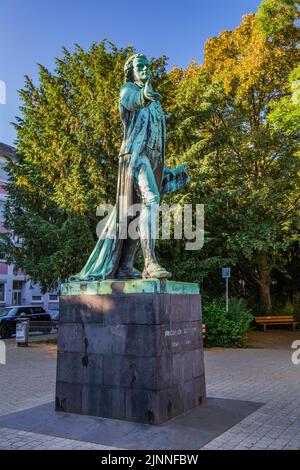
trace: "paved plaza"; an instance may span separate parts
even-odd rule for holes
[[[236,400],[261,404],[256,410],[202,447],[202,449],[300,449],[300,365],[294,365],[291,360],[292,353],[291,344],[293,340],[300,339],[300,332],[292,333],[286,332],[282,344],[272,346],[271,340],[267,347],[238,349],[206,349],[205,356],[207,391],[208,397],[229,400]],[[7,340],[7,365],[0,365],[0,415],[2,416],[37,407],[54,401],[55,393],[56,357],[56,346],[52,344],[33,344],[28,348],[17,348],[13,340]],[[81,440],[68,439],[56,436],[5,427],[0,427],[0,449],[94,449],[99,450],[121,448],[101,445]],[[272,335],[268,331],[265,335]]]

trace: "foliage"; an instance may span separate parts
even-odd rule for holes
[[[260,5],[258,11],[258,29],[263,33],[265,37],[269,37],[275,34],[284,30],[289,27],[291,23],[300,17],[299,10],[300,0],[264,0]]]
[[[182,75],[180,83],[175,87],[176,97],[173,106],[174,116],[171,151],[175,160],[180,157],[188,166],[193,178],[184,201],[205,204],[205,226],[209,237],[203,252],[208,256],[218,256],[231,259],[231,263],[237,267],[239,277],[249,285],[256,285],[259,289],[262,308],[269,312],[271,308],[270,287],[272,269],[283,269],[289,257],[289,252],[299,233],[299,200],[298,196],[300,164],[295,152],[299,141],[270,124],[268,120],[273,105],[288,95],[288,77],[300,60],[299,42],[300,38],[300,28],[292,24],[274,38],[272,43],[266,40],[256,28],[256,15],[247,15],[235,31],[227,31],[207,42],[203,67],[192,64]]]
[[[294,315],[295,311],[295,306],[289,301],[288,301],[285,306],[284,309],[284,313],[287,315]]]
[[[275,130],[277,130],[287,136],[289,139],[294,141],[296,146],[296,153],[299,157],[300,151],[300,79],[300,66],[297,66],[292,72],[289,78],[290,93],[283,97],[272,105],[270,114],[268,117],[268,121],[273,125]]]
[[[223,306],[221,306],[219,301],[215,300],[210,303],[204,304],[203,321],[206,325],[206,337],[205,342],[207,346],[219,346],[223,347],[240,346],[243,344],[244,335],[249,329],[250,324],[253,318],[244,300],[245,299],[231,299],[229,306],[229,310],[227,313]]]
[[[163,107],[170,112],[167,136],[167,162],[171,167],[186,163],[192,181],[184,191],[167,196],[164,201],[168,204],[205,204],[205,243],[202,250],[185,251],[185,240],[163,240],[158,243],[158,257],[177,279],[201,283],[202,290],[212,298],[224,291],[219,269],[226,264],[232,267],[231,291],[236,295],[259,296],[262,310],[271,311],[271,294],[272,276],[283,276],[288,290],[288,277],[295,274],[295,250],[299,244],[300,112],[299,99],[300,67],[300,31],[297,20],[299,2],[290,0],[264,0],[257,15],[247,15],[235,30],[223,32],[206,43],[204,64],[191,63],[185,70],[175,67],[166,74],[166,58],[151,59],[154,85],[163,96]],[[8,236],[2,236],[2,254],[26,270],[33,280],[41,282],[45,288],[79,270],[85,262],[95,242],[96,208],[100,203],[114,201],[117,175],[118,153],[122,137],[122,129],[118,108],[118,94],[123,81],[123,64],[134,48],[118,49],[106,40],[85,51],[78,45],[72,53],[64,49],[53,73],[40,65],[39,83],[35,85],[27,76],[20,94],[22,100],[21,115],[16,124],[18,132],[18,164],[10,163],[11,179],[8,185],[9,196],[6,211],[6,227],[24,242],[22,246],[13,244]]]

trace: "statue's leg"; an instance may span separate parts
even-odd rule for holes
[[[139,244],[139,240],[132,239],[128,237],[123,243],[122,252],[117,273],[116,274],[116,278],[121,279],[133,279],[142,277],[141,273],[133,267],[134,261]]]
[[[155,247],[157,216],[157,212],[160,200],[160,195],[157,186],[152,168],[147,157],[140,157],[137,167],[135,171],[134,179],[142,200],[139,223],[140,240],[143,253],[145,266],[143,273],[143,278],[170,278],[172,274],[167,271],[158,264],[155,254]]]
[[[134,268],[134,262],[139,246],[139,238],[131,238],[128,228],[131,222],[135,219],[136,215],[127,218],[127,238],[123,241],[121,257],[120,257],[118,269],[115,275],[116,278],[121,279],[137,279],[142,277],[141,272]],[[141,197],[138,190],[134,184],[133,191],[133,204],[141,204]]]

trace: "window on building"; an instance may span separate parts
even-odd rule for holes
[[[42,296],[40,295],[33,295],[32,298],[32,302],[41,302],[42,300]]]
[[[49,301],[52,302],[57,302],[58,300],[58,295],[56,294],[49,294]]]
[[[0,283],[0,302],[4,302],[5,300],[5,283]]]
[[[13,289],[16,290],[21,290],[22,288],[23,282],[18,280],[13,280]]]

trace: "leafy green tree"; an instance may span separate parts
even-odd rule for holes
[[[191,170],[192,180],[188,195],[189,201],[205,203],[206,230],[210,233],[206,252],[231,259],[238,277],[248,284],[254,284],[259,292],[261,307],[265,312],[271,311],[271,299],[270,290],[273,268],[284,269],[292,246],[299,233],[298,217],[299,211],[299,159],[296,154],[297,137],[283,132],[268,120],[274,105],[282,99],[291,99],[288,77],[300,60],[299,42],[300,31],[297,25],[292,24],[266,40],[257,27],[257,16],[248,14],[236,30],[223,32],[219,37],[210,39],[206,46],[204,66],[192,65],[181,81],[177,93],[174,106],[174,114],[178,117],[174,129],[174,156],[183,154],[183,158]]]
[[[300,64],[292,72],[289,79],[289,84],[290,92],[272,105],[270,113],[268,117],[268,122],[272,125],[274,129],[280,132],[294,142],[295,146],[295,152],[299,157],[300,149]]]
[[[295,142],[294,149],[294,154],[289,155],[291,159],[299,162],[300,156],[300,65],[293,70],[290,76],[290,93],[272,105],[272,109],[268,117],[269,122],[277,132],[281,133],[291,141]],[[300,225],[298,221],[300,220],[300,210],[295,215],[295,226],[298,227],[298,232],[294,232],[291,242],[293,243],[291,252],[287,262],[286,268],[284,271],[284,276],[279,277],[279,282],[281,289],[279,296],[279,300],[287,302],[292,301],[296,315],[299,319],[300,313],[299,264],[300,256],[299,245],[300,247]],[[298,189],[296,188],[293,196],[299,208],[300,197],[299,192],[300,184],[299,167],[297,164],[292,175],[298,182]],[[288,225],[292,221],[287,221]]]
[[[258,9],[258,17],[257,25],[259,30],[263,33],[265,37],[271,36],[289,27],[291,23],[299,19],[300,15],[299,8],[300,4],[300,0],[264,0],[260,5]]]
[[[233,267],[236,294],[251,287],[258,290],[262,307],[266,313],[272,309],[270,290],[273,270],[285,273],[289,268],[299,237],[299,91],[300,31],[297,23],[299,2],[265,0],[256,15],[247,15],[235,31],[225,31],[207,42],[204,63],[200,66],[193,62],[186,70],[175,68],[166,74],[166,57],[151,60],[155,85],[164,97],[164,108],[171,112],[168,127],[168,163],[172,166],[186,162],[192,182],[183,192],[168,196],[166,203],[205,203],[205,219],[206,241],[202,251],[185,251],[185,241],[162,241],[159,245],[159,254],[178,280],[203,281],[215,293],[220,293],[219,267],[230,261]],[[35,86],[28,76],[20,93],[23,104],[16,126],[18,133],[18,164],[10,164],[11,179],[8,185],[9,196],[6,211],[6,227],[23,241],[21,245],[14,244],[8,236],[2,236],[2,252],[46,288],[78,271],[85,262],[95,242],[96,208],[100,203],[114,201],[116,186],[118,155],[122,132],[118,109],[118,94],[123,81],[123,64],[133,48],[119,49],[105,41],[84,52],[78,45],[73,53],[64,49],[62,59],[57,59],[54,74],[40,65],[39,83]]]

